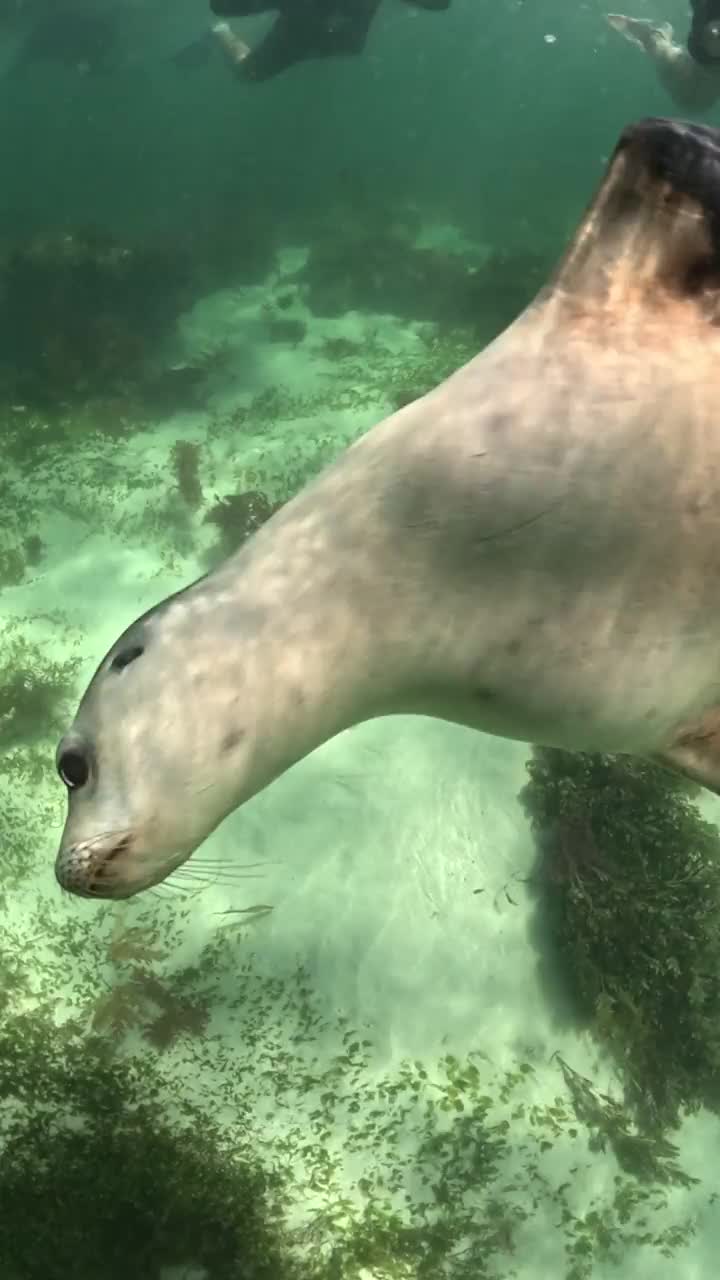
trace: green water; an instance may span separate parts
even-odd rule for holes
[[[92,0],[116,25],[110,72],[86,75],[70,62],[32,61],[0,80],[0,1073],[0,1280],[600,1280],[715,1276],[720,1220],[716,1203],[720,1051],[720,844],[717,802],[640,763],[541,752],[431,720],[372,721],[329,742],[234,814],[163,889],[116,905],[62,895],[52,871],[66,809],[53,752],[98,661],[133,617],[218,563],[358,434],[440,382],[508,325],[546,279],[591,197],[623,126],[646,115],[675,113],[645,57],[606,27],[600,1],[458,0],[438,15],[384,0],[362,58],[306,65],[266,85],[237,84],[217,57],[192,74],[179,74],[169,58],[208,23],[204,0]],[[0,2],[0,65],[10,68],[44,6]],[[684,4],[639,0],[633,12],[687,26]],[[249,40],[262,36],[263,19],[236,23]]]

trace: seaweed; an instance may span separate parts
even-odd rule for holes
[[[603,1048],[613,1056],[630,1109],[644,1132],[678,1124],[682,1112],[720,1106],[720,840],[716,828],[703,820],[693,802],[694,785],[654,764],[622,756],[575,754],[552,748],[535,748],[528,766],[529,782],[520,794],[536,839],[537,861],[533,878],[563,977],[578,1012]]]
[[[0,340],[3,352],[1,375],[6,398],[43,408],[83,402],[95,395],[124,394],[131,383],[145,375],[149,350],[169,332],[188,297],[193,280],[189,266],[179,253],[150,246],[124,244],[98,231],[39,234],[12,247],[0,265]]]
[[[488,341],[529,303],[545,279],[548,264],[543,259],[521,250],[496,252],[488,255],[479,251],[460,253],[419,246],[404,226],[384,227],[345,222],[313,241],[306,264],[298,274],[308,306],[316,315],[338,316],[354,310],[394,315],[409,320],[433,322],[447,328],[470,328],[476,343]]]
[[[182,241],[182,248],[192,262],[199,292],[206,293],[228,287],[229,282],[250,285],[262,283],[274,269],[276,251],[286,240],[280,241],[278,233],[278,210],[260,189],[248,189],[246,174],[241,166],[231,166],[227,181],[211,201],[205,203],[202,218],[193,221]]]
[[[270,518],[278,506],[261,491],[253,489],[227,495],[214,503],[205,516],[205,521],[215,526],[220,533],[215,551],[216,558],[225,558],[234,552],[238,547]]]
[[[51,661],[43,647],[27,640],[18,621],[7,623],[0,631],[0,844],[3,850],[0,865],[0,912],[4,907],[7,893],[33,871],[49,825],[57,821],[56,800],[60,801],[60,789],[49,799],[43,795],[43,786],[49,776],[55,779],[52,763],[53,748],[47,740],[60,731],[65,723],[70,699],[74,692],[79,660],[73,656],[63,661]],[[54,618],[60,632],[62,625],[60,618]],[[65,626],[63,639],[68,639],[68,630]]]
[[[171,980],[162,980],[145,967],[133,967],[129,977],[116,983],[98,1000],[92,1016],[92,1026],[98,1033],[106,1033],[118,1038],[136,1029],[155,1048],[166,1049],[179,1037],[185,1035],[201,1036],[206,1030],[211,1016],[208,1001],[197,993],[188,993],[188,980],[195,978],[193,971],[176,973]]]
[[[64,662],[49,661],[41,648],[6,629],[0,638],[2,645],[0,660],[0,750],[50,735],[61,727],[67,711],[68,701],[74,690],[74,682],[79,663],[74,658]]]
[[[622,1170],[643,1182],[654,1182],[691,1187],[700,1181],[686,1172],[678,1163],[678,1148],[660,1133],[642,1133],[633,1128],[630,1117],[618,1100],[596,1089],[590,1080],[578,1073],[559,1055],[555,1055],[569,1093],[577,1119],[586,1126],[590,1134],[590,1149],[603,1151],[610,1148]]]
[[[392,382],[386,392],[391,408],[396,411],[421,398],[443,382],[455,371],[477,354],[477,343],[470,330],[453,330],[440,335],[432,335],[426,339],[422,355],[414,359],[406,359],[395,373]]]
[[[25,577],[27,565],[25,556],[18,544],[0,548],[0,586],[15,586],[22,582]]]
[[[301,343],[307,334],[307,324],[302,318],[274,314],[271,307],[266,307],[265,328],[269,338],[274,343],[290,345],[294,347]]]
[[[332,361],[342,361],[362,354],[363,345],[362,341],[340,335],[326,338],[322,341],[320,349],[323,356]]]
[[[170,1267],[195,1267],[213,1280],[279,1280],[290,1280],[295,1272],[282,1246],[271,1206],[277,1194],[279,1179],[261,1168],[250,1150],[230,1141],[201,1108],[184,1099],[180,1116],[170,1121],[156,1103],[164,1088],[161,1073],[147,1057],[110,1062],[71,1026],[56,1028],[48,1009],[4,1019],[0,1027],[0,1095],[15,1104],[3,1109],[0,1125],[3,1158],[0,1167],[0,1272],[18,1280],[127,1280],[127,1276],[151,1277]]]
[[[577,1158],[585,1129],[592,1145],[609,1120],[615,1134],[630,1129],[619,1105],[599,1096],[574,1072],[564,1078],[571,1096],[540,1104],[533,1065],[522,1061],[499,1073],[481,1050],[379,1066],[371,1041],[343,1015],[330,1014],[301,966],[268,977],[225,929],[199,950],[196,964],[167,977],[157,970],[184,943],[176,909],[164,915],[155,908],[118,916],[111,906],[85,920],[39,903],[32,920],[32,936],[10,920],[0,939],[0,1204],[0,1273],[16,1280],[125,1280],[126,1276],[154,1277],[170,1265],[200,1270],[210,1280],[359,1280],[371,1273],[380,1280],[486,1280],[517,1274],[513,1258],[537,1229],[553,1221],[558,1279],[589,1280],[597,1263],[627,1255],[628,1249],[653,1249],[671,1258],[694,1232],[667,1194],[691,1183],[664,1147],[637,1171],[597,1184],[597,1165]],[[94,1026],[99,974],[109,961],[121,981],[140,969],[153,1001],[168,989],[213,1011],[216,1030],[137,1039],[132,1016],[118,1028]],[[560,1183],[555,1147],[563,1170],[572,1164],[575,1176]]]
[[[4,546],[0,545],[0,587],[19,585],[26,577],[29,569],[38,565],[45,553],[45,548],[41,539],[36,534],[30,534],[17,541],[7,541]]]
[[[200,477],[200,448],[197,443],[189,441],[177,441],[171,452],[171,461],[178,492],[186,506],[191,510],[195,510],[203,503],[203,492]]]

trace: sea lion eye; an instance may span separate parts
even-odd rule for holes
[[[80,751],[69,749],[62,753],[58,761],[57,767],[60,778],[68,789],[72,790],[80,788],[85,785],[88,780],[90,770],[87,759]]]
[[[116,671],[121,671],[133,662],[143,654],[144,650],[143,645],[135,644],[137,645],[127,647],[114,656],[110,664],[110,669]]]

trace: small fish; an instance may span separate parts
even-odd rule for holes
[[[252,919],[259,919],[271,913],[274,909],[273,905],[263,904],[258,904],[244,909],[236,908],[229,908],[221,912],[214,913],[223,916],[246,916]],[[236,923],[244,923],[244,921],[239,921]]]

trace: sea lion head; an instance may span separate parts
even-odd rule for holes
[[[178,595],[136,621],[112,647],[96,671],[71,726],[58,745],[55,764],[68,793],[68,813],[55,869],[60,886],[82,897],[125,899],[162,881],[186,859],[234,806],[233,780],[248,776],[247,752],[252,735],[243,722],[236,674],[229,706],[222,674],[225,655],[202,643],[203,593]]]

